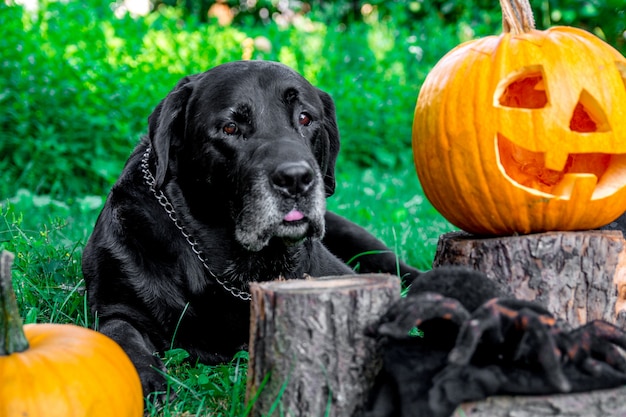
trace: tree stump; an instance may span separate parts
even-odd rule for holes
[[[365,329],[376,321],[400,295],[400,281],[398,277],[380,274],[333,277],[310,280],[276,281],[252,284],[250,355],[247,394],[248,402],[253,402],[252,416],[286,415],[291,416],[357,416],[362,412],[369,390],[382,364],[378,345],[374,339],[365,335]]]
[[[442,235],[439,240],[433,267],[444,265],[463,265],[479,270],[508,289],[513,297],[539,302],[557,317],[576,327],[595,319],[602,319],[626,329],[626,254],[624,238],[621,231],[594,230],[575,232],[550,232],[530,235],[484,238],[471,235],[464,232],[454,232]]]
[[[582,231],[578,232],[552,232],[519,236],[485,238],[474,236],[464,232],[453,232],[440,236],[433,267],[444,265],[464,265],[483,272],[489,277],[507,288],[513,297],[540,302],[557,317],[576,327],[595,319],[603,319],[626,329],[626,245],[621,231]],[[626,387],[580,393],[543,396],[508,396],[490,397],[482,401],[463,404],[453,416],[482,417],[521,417],[568,416],[602,417],[626,415]]]
[[[566,417],[622,417],[626,415],[626,387],[613,389],[592,391],[582,393],[541,396],[510,396],[490,397],[482,401],[464,404],[459,408],[464,412],[456,411],[453,417],[553,417],[557,416]]]

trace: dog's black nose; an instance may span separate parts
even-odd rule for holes
[[[271,175],[270,179],[275,189],[288,196],[296,196],[304,194],[310,189],[314,179],[314,172],[310,165],[307,162],[302,161],[298,162],[286,162],[279,164]]]

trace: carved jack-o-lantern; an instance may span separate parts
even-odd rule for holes
[[[626,210],[626,59],[616,50],[588,32],[570,27],[554,27],[544,31],[534,30],[532,21],[507,22],[505,13],[505,30],[510,24],[511,32],[464,43],[448,53],[429,74],[419,94],[413,126],[413,150],[417,172],[426,196],[437,210],[452,223],[467,231],[480,234],[502,234],[597,228],[611,222]]]

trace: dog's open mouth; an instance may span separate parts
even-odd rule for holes
[[[574,194],[588,194],[589,200],[603,198],[615,192],[616,184],[620,184],[620,189],[624,183],[623,179],[626,174],[626,154],[586,153],[570,154],[560,152],[559,148],[546,152],[534,152],[514,143],[499,133],[496,139],[498,159],[498,164],[501,170],[511,182],[521,186],[534,193],[539,192],[568,199]]]

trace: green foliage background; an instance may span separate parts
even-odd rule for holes
[[[238,26],[222,27],[214,23],[200,23],[193,15],[183,19],[186,8],[163,6],[145,18],[115,17],[109,3],[90,1],[42,2],[38,12],[24,13],[21,7],[0,3],[1,40],[0,95],[0,170],[13,181],[0,184],[0,195],[11,196],[20,188],[55,196],[104,194],[115,179],[129,150],[144,131],[146,118],[156,104],[182,76],[231,60],[243,59],[245,43],[262,35],[270,46],[271,50],[256,48],[251,56],[256,59],[280,60],[296,69],[335,98],[339,112],[339,122],[343,135],[343,159],[362,167],[381,166],[392,169],[406,163],[404,150],[409,147],[412,112],[419,87],[428,71],[444,53],[462,41],[499,32],[500,16],[497,3],[478,0],[465,2],[411,1],[372,2],[374,11],[351,22],[343,9],[351,10],[349,1],[318,8],[285,26],[252,18],[264,7],[276,15],[279,11],[273,2],[258,2],[256,8],[238,12]],[[623,49],[626,17],[615,1],[571,1],[552,4],[543,1],[536,12],[539,23],[552,23],[545,16],[548,10],[563,23],[587,27]]]
[[[501,16],[496,0],[336,1],[226,1],[236,13],[232,25],[221,26],[207,17],[206,11],[214,2],[205,0],[161,1],[149,16],[114,16],[114,4],[93,0],[39,1],[36,11],[25,10],[11,0],[0,0],[0,248],[17,253],[13,281],[25,322],[71,322],[86,326],[96,325],[87,307],[80,268],[80,255],[103,201],[139,137],[145,133],[148,114],[182,76],[205,70],[220,63],[245,58],[277,60],[291,66],[335,98],[343,146],[338,164],[338,192],[329,202],[329,207],[367,227],[409,262],[424,270],[429,267],[439,234],[454,229],[432,208],[422,193],[412,165],[411,130],[413,111],[419,88],[429,70],[449,50],[461,42],[500,32]],[[165,357],[173,370],[172,385],[179,399],[164,409],[150,409],[151,414],[172,415],[189,412],[205,415],[242,415],[242,386],[245,382],[245,355],[236,357],[232,366],[210,368],[184,363],[185,352],[172,351]],[[545,0],[533,2],[539,29],[558,23],[587,28],[625,53],[626,8],[620,0]]]

